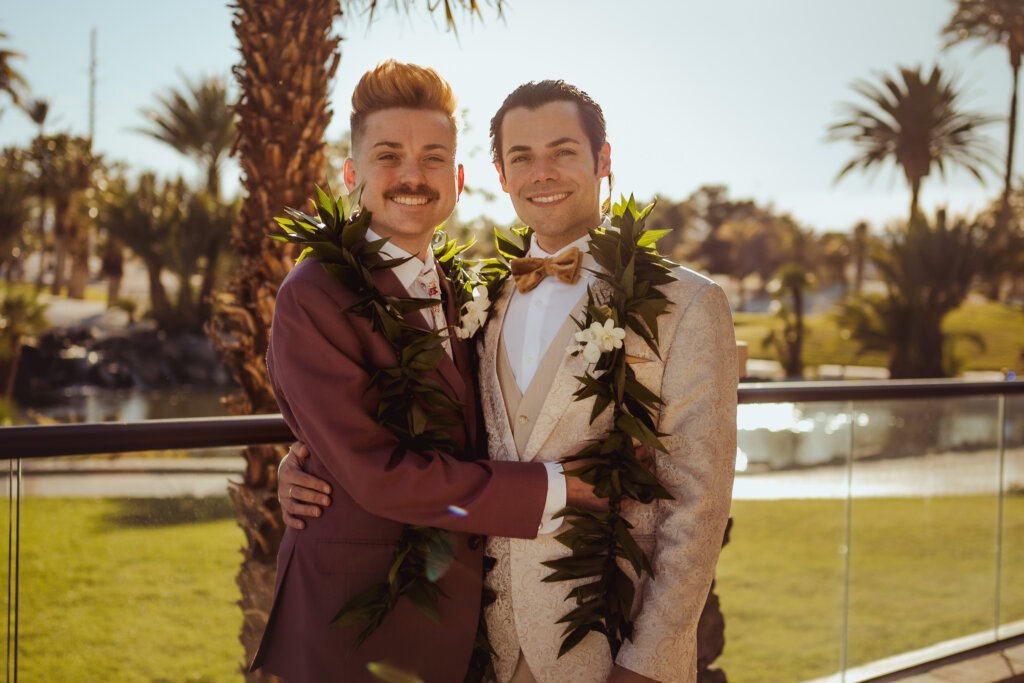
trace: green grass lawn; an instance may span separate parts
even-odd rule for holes
[[[850,604],[848,666],[854,666],[992,628],[995,609],[997,505],[992,497],[859,499],[851,507],[853,533],[850,539]],[[730,543],[723,551],[717,572],[717,587],[726,621],[726,649],[719,663],[733,683],[789,683],[828,675],[840,670],[845,574],[845,502],[828,500],[733,501],[734,525]],[[1003,535],[1001,623],[1024,620],[1024,539],[1024,495],[1007,498]]]
[[[951,335],[970,333],[980,334],[986,341],[984,350],[964,338],[953,341],[956,352],[966,360],[964,370],[999,370],[1005,367],[1024,370],[1024,311],[998,303],[986,301],[981,303],[969,303],[950,313],[944,322],[944,330]],[[805,339],[804,361],[808,367],[824,364],[859,365],[888,367],[888,353],[870,352],[858,355],[859,343],[843,338],[833,316],[825,314],[808,316],[805,321],[809,331]],[[748,342],[749,358],[776,359],[774,350],[761,345],[770,328],[781,330],[779,322],[767,313],[734,313],[736,340]]]
[[[237,638],[241,623],[235,577],[243,541],[230,500],[27,499],[23,503],[19,672],[25,681],[240,681],[243,650]],[[733,505],[734,529],[719,566],[717,584],[726,620],[726,651],[719,662],[733,683],[795,682],[838,671],[843,624],[846,510],[844,501],[736,501]],[[996,504],[990,497],[964,498],[857,500],[852,507],[850,666],[991,627],[994,609]],[[1007,499],[1004,533],[1002,622],[1024,620],[1024,550],[1024,495]],[[0,506],[0,522],[6,522],[7,506]]]
[[[19,675],[26,681],[241,681],[240,667],[245,656],[238,638],[241,622],[235,578],[244,537],[235,522],[233,505],[227,497],[206,499],[25,499],[22,510],[20,637]],[[3,505],[4,523],[9,514]]]

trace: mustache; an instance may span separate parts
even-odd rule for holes
[[[384,197],[389,199],[398,196],[411,196],[422,197],[435,200],[441,198],[438,191],[426,184],[422,184],[415,186],[405,184],[401,184],[390,188],[384,192]]]

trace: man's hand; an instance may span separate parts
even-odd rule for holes
[[[281,507],[283,520],[287,526],[301,530],[306,526],[301,517],[319,517],[322,513],[321,508],[331,505],[330,493],[331,489],[327,483],[302,471],[302,464],[309,455],[308,448],[300,442],[294,442],[278,467],[278,497]]]
[[[657,683],[655,680],[642,675],[621,666],[615,665],[607,680],[607,683]]]

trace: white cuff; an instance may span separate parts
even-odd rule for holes
[[[538,534],[550,534],[554,532],[562,525],[563,517],[551,519],[553,515],[566,506],[567,496],[566,484],[561,463],[555,462],[544,462],[548,475],[548,482],[547,497],[540,524]]]

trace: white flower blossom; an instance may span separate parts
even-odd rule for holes
[[[622,347],[625,336],[625,330],[615,326],[613,320],[609,318],[603,324],[595,321],[586,329],[575,333],[574,337],[578,345],[569,349],[582,350],[584,358],[590,363],[595,363],[599,360],[602,353],[608,352]]]
[[[478,284],[473,291],[473,298],[464,304],[460,313],[460,324],[455,330],[456,336],[461,340],[468,339],[475,335],[487,320],[490,303],[486,287]]]

